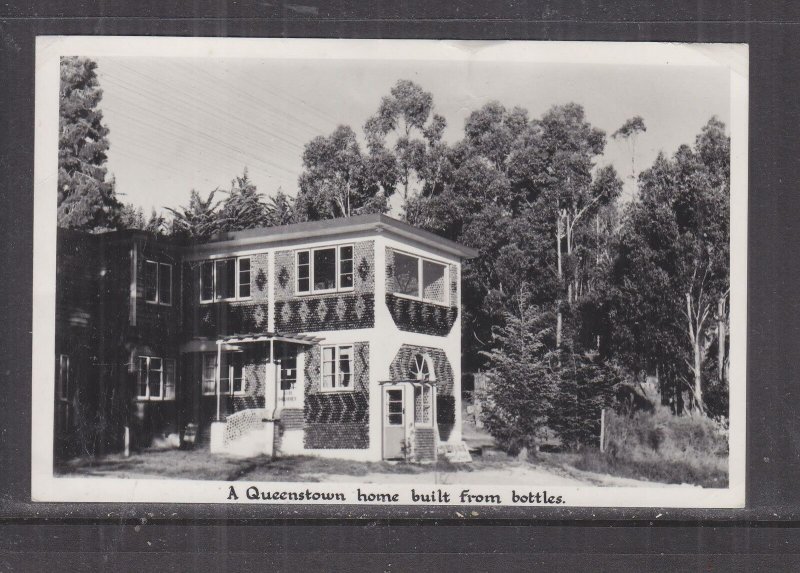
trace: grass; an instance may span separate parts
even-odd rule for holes
[[[708,418],[688,415],[675,416],[661,406],[653,412],[639,412],[630,416],[611,412],[608,417],[607,446],[605,453],[596,448],[584,448],[578,452],[547,454],[548,460],[566,467],[570,466],[579,470],[641,480],[672,484],[693,484],[708,488],[723,488],[728,486],[728,449],[727,436]]]
[[[294,456],[271,459],[265,456],[250,458],[237,458],[211,454],[207,451],[162,450],[136,453],[126,458],[119,453],[99,458],[79,458],[57,464],[54,471],[58,475],[133,478],[187,479],[233,481],[243,480],[264,481],[292,481],[319,482],[324,475],[361,476],[374,473],[397,474],[415,474],[433,472],[446,473],[475,470],[474,464],[453,464],[442,458],[433,464],[423,464],[379,462],[365,462],[305,456]]]

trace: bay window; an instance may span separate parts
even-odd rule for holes
[[[353,348],[350,344],[346,346],[326,346],[322,347],[322,380],[321,386],[322,390],[334,391],[337,390],[353,390]]]
[[[354,284],[353,273],[353,245],[348,245],[336,247],[328,247],[298,251],[296,255],[296,292],[300,294],[323,293],[348,290],[352,289]]]
[[[223,300],[245,299],[250,297],[250,290],[251,266],[249,257],[238,257],[202,262],[200,270],[200,302],[209,302]]]
[[[446,265],[404,253],[394,252],[394,293],[440,304],[447,304],[447,290]]]

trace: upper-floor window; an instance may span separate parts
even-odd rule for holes
[[[144,271],[144,297],[147,302],[156,304],[171,305],[172,301],[172,265],[149,260],[145,260]]]
[[[201,266],[200,279],[200,302],[209,302],[221,300],[244,299],[249,298],[251,293],[250,285],[251,273],[250,257],[237,257],[203,262]]]
[[[152,356],[140,356],[138,364],[137,399],[142,400],[175,400],[175,361],[171,359],[164,359]]]
[[[336,247],[327,247],[298,251],[296,255],[297,280],[296,285],[296,292],[304,294],[333,292],[353,289],[353,245],[345,245]]]
[[[394,293],[442,304],[447,304],[447,284],[446,275],[447,269],[446,265],[404,253],[394,252]]]

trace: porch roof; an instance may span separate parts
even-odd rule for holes
[[[233,344],[253,342],[266,342],[271,341],[291,343],[308,346],[312,346],[322,342],[324,338],[316,336],[294,333],[262,332],[256,333],[238,333],[222,336],[217,339],[217,344]]]

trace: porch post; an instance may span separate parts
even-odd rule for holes
[[[219,339],[217,343],[218,350],[217,355],[215,378],[216,386],[216,421],[221,421],[221,410],[220,412],[221,400],[221,353],[222,345]]]

